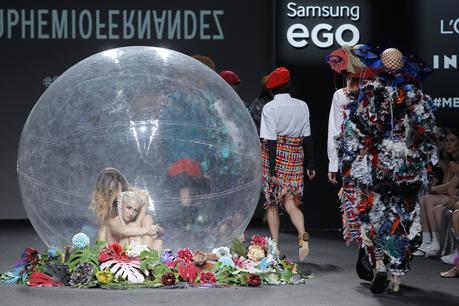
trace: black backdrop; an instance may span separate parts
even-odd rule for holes
[[[46,89],[43,82],[59,75],[71,66],[86,57],[108,48],[131,45],[145,45],[167,47],[190,55],[201,54],[209,56],[215,60],[218,71],[228,69],[236,71],[243,81],[239,93],[244,100],[251,100],[259,93],[261,76],[271,71],[274,66],[284,65],[291,70],[297,97],[307,101],[311,112],[311,122],[319,173],[315,181],[307,185],[304,198],[307,228],[312,229],[325,229],[338,228],[340,224],[337,196],[338,188],[328,184],[326,177],[328,161],[326,154],[327,125],[329,108],[335,84],[339,87],[343,82],[339,77],[335,77],[323,60],[325,55],[339,46],[334,38],[331,46],[319,49],[309,37],[306,47],[294,48],[286,39],[288,27],[293,24],[303,24],[310,32],[320,23],[330,24],[333,28],[332,33],[342,24],[351,24],[359,30],[360,41],[396,46],[403,50],[412,50],[423,58],[429,65],[434,66],[434,55],[438,58],[438,67],[424,85],[425,91],[432,95],[439,106],[438,117],[440,125],[457,126],[457,116],[459,112],[458,69],[451,64],[444,68],[445,60],[453,59],[459,49],[458,3],[446,0],[390,0],[382,1],[360,0],[342,0],[292,1],[278,0],[226,1],[196,0],[190,3],[177,0],[172,0],[162,3],[133,0],[128,3],[122,0],[104,1],[42,1],[38,4],[30,1],[2,1],[0,9],[0,70],[2,74],[0,85],[0,100],[1,106],[0,135],[3,142],[0,158],[0,219],[26,218],[20,199],[16,175],[16,155],[20,132],[29,112],[40,95]],[[80,37],[63,39],[38,39],[38,9],[68,10],[69,18],[73,9],[77,14],[86,8],[94,18],[99,9],[101,22],[107,23],[108,10],[147,11],[155,10],[160,17],[163,10],[170,10],[173,17],[179,11],[183,15],[185,10],[192,10],[197,17],[203,10],[209,28],[204,28],[204,37],[197,36],[185,40],[183,19],[181,37],[168,37],[166,32],[158,39],[153,24],[151,39],[96,39],[95,29],[89,40]],[[359,18],[349,16],[331,18],[322,16],[288,17],[287,3],[293,3],[297,6],[340,6],[359,7]],[[21,10],[35,10],[35,37],[22,37],[21,21],[8,32],[8,9],[17,11],[20,17]],[[222,39],[218,39],[219,30],[213,17],[213,13],[217,14],[223,35]],[[326,30],[319,33],[317,40],[326,41]],[[348,40],[352,37],[348,31],[343,33],[343,39]],[[121,13],[113,18],[121,24]],[[49,24],[41,27],[44,35]],[[26,35],[31,29],[25,25]],[[106,28],[100,31],[107,34]]]

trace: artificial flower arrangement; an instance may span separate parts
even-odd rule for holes
[[[54,247],[49,248],[41,254],[33,248],[27,248],[17,262],[13,270],[0,274],[0,283],[13,284],[26,284],[33,287],[50,286],[70,286],[78,288],[93,288],[97,287],[109,289],[148,288],[222,287],[231,286],[249,286],[256,287],[262,284],[276,285],[287,284],[300,284],[305,283],[305,277],[298,272],[296,264],[276,256],[277,245],[272,239],[256,235],[252,237],[250,247],[238,240],[234,240],[231,249],[227,247],[219,247],[208,253],[199,250],[193,251],[187,248],[178,250],[176,254],[167,249],[161,252],[150,250],[144,246],[134,244],[125,249],[118,243],[107,244],[103,242],[97,242],[91,247],[88,235],[80,233],[73,237],[71,247],[67,247],[64,252]]]

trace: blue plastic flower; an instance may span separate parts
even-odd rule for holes
[[[231,257],[225,256],[223,256],[219,258],[218,262],[222,263],[222,267],[229,266],[233,268],[235,267],[234,263]]]
[[[265,270],[269,267],[273,265],[275,262],[272,256],[273,255],[268,255],[268,256],[261,259],[259,266],[261,270]]]
[[[88,246],[90,242],[90,241],[89,237],[85,234],[83,233],[79,233],[75,235],[74,235],[72,239],[73,248],[82,249]]]
[[[53,247],[50,247],[47,252],[48,258],[54,258],[58,256],[58,252],[57,248]]]

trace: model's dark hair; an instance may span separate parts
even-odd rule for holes
[[[458,138],[459,140],[459,130],[455,129],[451,129],[447,131],[446,135],[451,134],[455,135],[457,139]]]
[[[281,86],[274,88],[271,89],[272,94],[274,95],[279,94],[285,94],[283,93],[293,94],[294,92],[294,90],[291,81],[289,81],[289,82]]]

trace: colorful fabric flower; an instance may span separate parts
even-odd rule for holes
[[[73,271],[70,276],[70,285],[74,286],[77,285],[83,285],[89,283],[92,279],[94,275],[94,266],[90,263],[85,262],[80,264],[73,270]]]
[[[131,243],[128,249],[127,254],[130,257],[139,257],[142,251],[147,251],[149,250],[148,246],[143,244]]]
[[[261,270],[266,270],[270,267],[275,264],[275,261],[272,255],[270,254],[266,257],[262,258],[259,265]]]
[[[174,257],[172,251],[170,249],[166,249],[161,253],[160,258],[161,262],[165,264],[165,265],[169,265],[174,259]]]
[[[193,261],[195,265],[200,266],[204,265],[207,261],[207,257],[206,253],[203,252],[198,250],[198,251],[193,252]]]
[[[275,257],[277,256],[277,245],[276,241],[275,241],[269,237],[266,240],[266,250],[267,254],[270,254]]]
[[[249,273],[247,277],[247,282],[248,286],[255,287],[260,286],[261,282],[261,279],[259,275],[251,273]]]
[[[102,262],[113,259],[127,259],[128,261],[129,257],[124,253],[122,246],[118,243],[114,242],[114,243],[109,244],[102,249],[99,254],[99,261]]]
[[[57,257],[59,253],[59,250],[58,249],[54,247],[50,247],[47,251],[47,254],[48,258],[52,259]]]
[[[185,281],[189,283],[194,283],[197,278],[198,274],[201,270],[195,266],[191,261],[181,261],[178,265],[178,271],[181,278]]]
[[[193,254],[190,250],[189,248],[186,248],[178,250],[177,255],[177,259],[179,259],[185,261],[193,261]]]
[[[214,274],[215,273],[209,272],[201,272],[200,275],[200,282],[206,284],[215,284],[217,280]]]
[[[262,258],[265,257],[265,252],[263,248],[259,246],[255,245],[253,245],[249,247],[247,255],[248,258],[254,261],[258,261]]]
[[[222,265],[222,267],[228,266],[234,268],[235,268],[235,265],[231,257],[227,256],[223,256],[218,259],[218,263],[219,261]]]
[[[266,246],[266,238],[259,235],[253,235],[251,239],[251,245],[254,246],[260,246],[261,248],[265,248]]]
[[[231,257],[230,249],[227,247],[220,247],[212,250],[212,253],[216,255],[218,257],[216,258],[227,257]]]
[[[80,249],[84,248],[88,246],[90,242],[90,238],[85,234],[83,233],[79,233],[75,235],[74,235],[72,239],[72,243],[74,248]]]
[[[170,272],[167,272],[163,274],[161,278],[161,283],[165,286],[174,286],[176,283],[176,278],[174,274]]]
[[[241,268],[243,267],[243,263],[245,259],[243,256],[233,255],[233,258],[232,259],[235,265],[236,266]]]
[[[109,270],[102,270],[104,271],[99,271],[96,273],[96,277],[98,281],[102,284],[108,284],[112,282],[113,280],[113,273]]]

